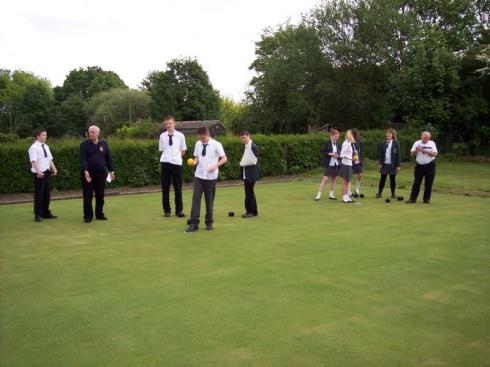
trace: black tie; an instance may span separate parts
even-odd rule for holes
[[[206,148],[208,144],[203,144],[202,155],[203,157],[206,156]]]
[[[42,144],[42,148],[44,153],[44,157],[47,158],[48,154],[47,156],[47,150],[46,152],[44,144]]]
[[[173,144],[172,137],[174,136],[169,134],[168,137],[169,135],[169,145],[172,146]]]

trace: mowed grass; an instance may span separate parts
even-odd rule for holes
[[[0,206],[0,366],[15,366],[488,366],[490,362],[490,199],[435,193],[430,205],[395,202],[388,204],[373,198],[375,190],[369,186],[361,205],[312,200],[318,185],[318,178],[257,186],[260,216],[252,219],[228,218],[227,211],[242,212],[243,191],[241,187],[218,188],[215,206],[215,231],[184,234],[185,219],[162,217],[159,193],[106,198],[107,222],[82,223],[81,200],[53,201],[52,208],[58,219],[37,224],[33,222],[31,204]],[[184,194],[186,213],[190,211],[190,190]]]

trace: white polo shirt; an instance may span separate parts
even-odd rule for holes
[[[31,163],[31,173],[37,173],[37,172],[31,162],[38,162],[41,172],[44,172],[50,169],[50,162],[54,159],[47,144],[39,142],[40,141],[35,141],[28,150],[29,159]],[[46,151],[46,158],[45,155],[44,150]],[[45,147],[43,151],[43,146]]]
[[[206,149],[206,155],[202,157],[203,143],[199,140],[195,143],[194,156],[198,157],[199,161],[195,173],[195,177],[206,180],[214,180],[218,178],[219,168],[212,172],[208,171],[209,167],[213,165],[218,163],[219,159],[225,155],[223,147],[221,143],[213,139],[210,139],[207,144]]]
[[[430,140],[426,143],[422,143],[422,140],[417,140],[414,144],[411,150],[411,152],[415,152],[416,148],[419,146],[429,151],[437,153],[438,151],[436,145],[434,141]],[[425,165],[430,163],[435,160],[435,157],[430,156],[421,152],[417,152],[416,157],[416,162],[421,165]]]
[[[175,130],[172,136],[172,145],[169,144],[170,140],[168,132],[166,131],[161,134],[159,140],[159,149],[162,153],[160,158],[160,162],[170,163],[176,165],[182,165],[182,158],[181,151],[187,150],[186,142],[185,141],[185,136],[181,133]]]

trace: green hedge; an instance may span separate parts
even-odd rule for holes
[[[320,150],[324,140],[329,137],[325,134],[283,135],[269,136],[257,135],[253,137],[261,152],[261,168],[264,176],[271,176],[300,173],[319,167],[321,162]],[[154,140],[130,140],[108,139],[112,151],[117,178],[111,185],[134,187],[159,184],[159,161],[158,142]],[[32,179],[30,173],[27,152],[30,142],[25,140],[20,140],[14,143],[5,143],[0,145],[0,159],[2,163],[0,175],[0,193],[32,192]],[[59,190],[77,189],[81,187],[78,155],[80,140],[50,140],[49,144],[58,170],[58,176],[53,179],[53,186]],[[220,171],[220,180],[239,179],[239,163],[244,146],[237,137],[218,137],[230,161]],[[360,138],[365,158],[376,159],[379,143],[384,140],[384,131],[366,131]],[[402,151],[402,160],[409,160],[409,148],[418,137],[417,132],[400,136]],[[192,155],[196,138],[187,138],[188,151],[186,159]],[[184,180],[188,182],[192,181],[193,169],[184,166]]]

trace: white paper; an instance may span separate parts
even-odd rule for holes
[[[108,173],[106,180],[109,184],[112,180],[111,173]]]

